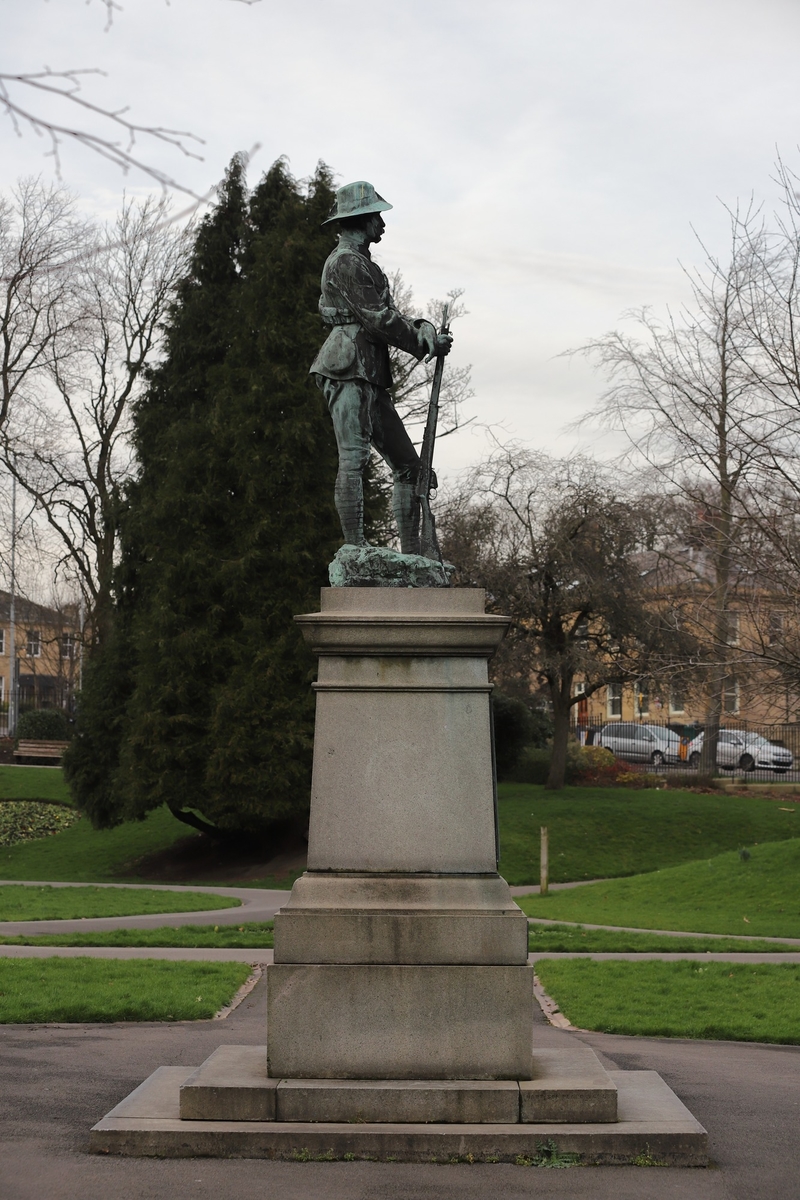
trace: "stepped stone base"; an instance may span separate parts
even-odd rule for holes
[[[276,1092],[279,1080],[267,1077],[266,1046],[246,1046],[222,1045],[183,1082],[180,1088],[180,1115],[181,1119],[244,1121],[274,1121],[276,1117]]]
[[[557,1122],[577,1123],[612,1122],[617,1119],[617,1088],[609,1073],[589,1048],[577,1046],[569,1050],[535,1050],[533,1057],[533,1080],[520,1082],[520,1121],[524,1123]]]
[[[422,1123],[457,1124],[514,1123],[519,1119],[519,1087],[515,1081],[383,1080],[283,1080],[278,1087],[278,1112],[280,1121],[295,1122],[418,1124]]]
[[[617,1120],[617,1089],[591,1049],[580,1045],[563,1051],[534,1051],[528,1073],[532,1081],[498,1080],[326,1079],[280,1079],[267,1077],[266,1050],[263,1046],[221,1046],[180,1087],[180,1113],[181,1119],[251,1121],[411,1123],[451,1123],[464,1124],[534,1122],[607,1123]]]
[[[97,1153],[161,1157],[216,1157],[265,1158],[287,1161],[361,1159],[413,1162],[456,1161],[513,1162],[519,1156],[534,1156],[541,1142],[552,1141],[562,1153],[578,1154],[583,1165],[613,1165],[629,1163],[640,1154],[671,1166],[707,1166],[707,1133],[658,1075],[653,1071],[607,1072],[618,1093],[618,1121],[611,1123],[582,1124],[572,1123],[392,1123],[190,1120],[180,1119],[180,1089],[194,1072],[187,1067],[161,1067],[90,1131],[90,1150]]]

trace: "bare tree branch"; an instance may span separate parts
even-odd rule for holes
[[[78,261],[72,270],[58,276],[72,309],[79,314],[71,324],[62,323],[48,344],[46,361],[39,366],[34,386],[19,387],[0,438],[0,458],[33,504],[60,549],[60,569],[79,584],[91,612],[94,637],[102,638],[109,609],[123,487],[133,468],[129,435],[129,409],[143,382],[145,368],[157,352],[161,325],[176,282],[186,265],[187,232],[169,228],[165,200],[126,204],[113,228],[93,232],[105,252]]]
[[[174,147],[186,157],[201,161],[203,157],[189,148],[187,141],[203,144],[203,139],[189,132],[136,124],[125,116],[127,109],[111,110],[105,109],[80,96],[81,76],[106,74],[94,68],[56,71],[46,68],[40,72],[21,74],[0,73],[0,106],[10,118],[18,135],[22,135],[22,124],[27,125],[35,134],[49,139],[50,149],[46,155],[53,158],[57,177],[61,180],[61,160],[60,149],[63,139],[67,138],[93,151],[120,168],[126,175],[132,167],[140,170],[166,190],[170,188],[187,194],[198,200],[203,198],[159,169],[132,154],[138,136],[145,136]],[[69,125],[57,123],[53,119],[39,116],[13,98],[9,89],[16,84],[50,96],[67,100],[89,112],[100,116],[123,131],[127,139],[127,144]]]
[[[156,182],[165,191],[170,189],[184,193],[201,202],[206,199],[162,170],[146,162],[132,152],[140,137],[171,146],[185,157],[203,161],[202,157],[188,143],[205,144],[202,138],[192,133],[159,126],[138,124],[125,115],[129,108],[107,109],[81,95],[83,77],[89,75],[105,76],[106,72],[95,68],[56,70],[46,66],[39,72],[0,72],[0,109],[10,120],[14,130],[21,138],[24,127],[50,142],[46,157],[53,157],[56,178],[61,179],[61,147],[67,140],[81,145],[120,168],[126,176],[131,169],[137,169]],[[98,117],[123,134],[123,140],[90,131],[74,123],[57,121],[46,108],[44,114],[36,112],[15,94],[19,88],[27,95],[36,94],[48,103],[65,101],[90,115]],[[106,10],[106,33],[112,28],[114,13],[123,11],[123,6],[113,0],[100,0]],[[261,0],[235,0],[250,5]]]

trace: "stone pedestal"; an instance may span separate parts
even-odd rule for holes
[[[320,659],[308,869],[275,919],[274,964],[267,968],[268,1013],[267,1046],[222,1046],[197,1068],[161,1067],[92,1129],[90,1145],[96,1152],[140,1155],[441,1161],[534,1162],[543,1144],[584,1163],[627,1163],[644,1154],[674,1165],[706,1165],[706,1133],[654,1072],[608,1072],[589,1048],[580,1044],[554,1052],[532,1047],[533,968],[527,962],[527,922],[498,872],[487,660],[505,633],[506,619],[485,614],[482,591],[391,587],[324,589],[321,612],[297,618]]]
[[[275,919],[275,965],[268,968],[268,1074],[297,1079],[530,1080],[533,973],[527,962],[527,922],[498,873],[488,660],[505,633],[507,619],[485,614],[482,590],[333,588],[322,591],[321,612],[296,618],[319,659],[308,869]]]

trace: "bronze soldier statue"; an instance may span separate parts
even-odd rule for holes
[[[323,269],[319,308],[323,321],[332,328],[310,369],[324,395],[332,417],[340,457],[334,498],[346,544],[364,545],[363,512],[363,478],[372,444],[389,466],[393,475],[393,509],[404,554],[419,554],[420,547],[415,488],[420,459],[395,408],[389,389],[392,385],[388,346],[394,346],[419,359],[446,356],[453,342],[450,334],[438,333],[432,323],[423,319],[408,319],[395,308],[386,275],[371,259],[369,245],[380,241],[386,225],[380,213],[392,208],[368,182],[358,181],[338,189],[331,214],[324,224],[336,223],[340,240],[328,258]]]

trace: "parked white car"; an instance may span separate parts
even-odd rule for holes
[[[680,738],[674,731],[660,726],[628,722],[605,725],[599,732],[596,743],[610,750],[619,758],[630,762],[645,761],[657,767],[680,761]]]
[[[785,773],[790,770],[793,764],[793,755],[787,748],[777,745],[760,735],[740,730],[732,730],[720,729],[717,750],[717,766],[724,769],[738,769],[743,771],[770,770],[776,773]],[[700,762],[705,734],[701,733],[689,744],[687,757],[690,766],[697,767]]]

